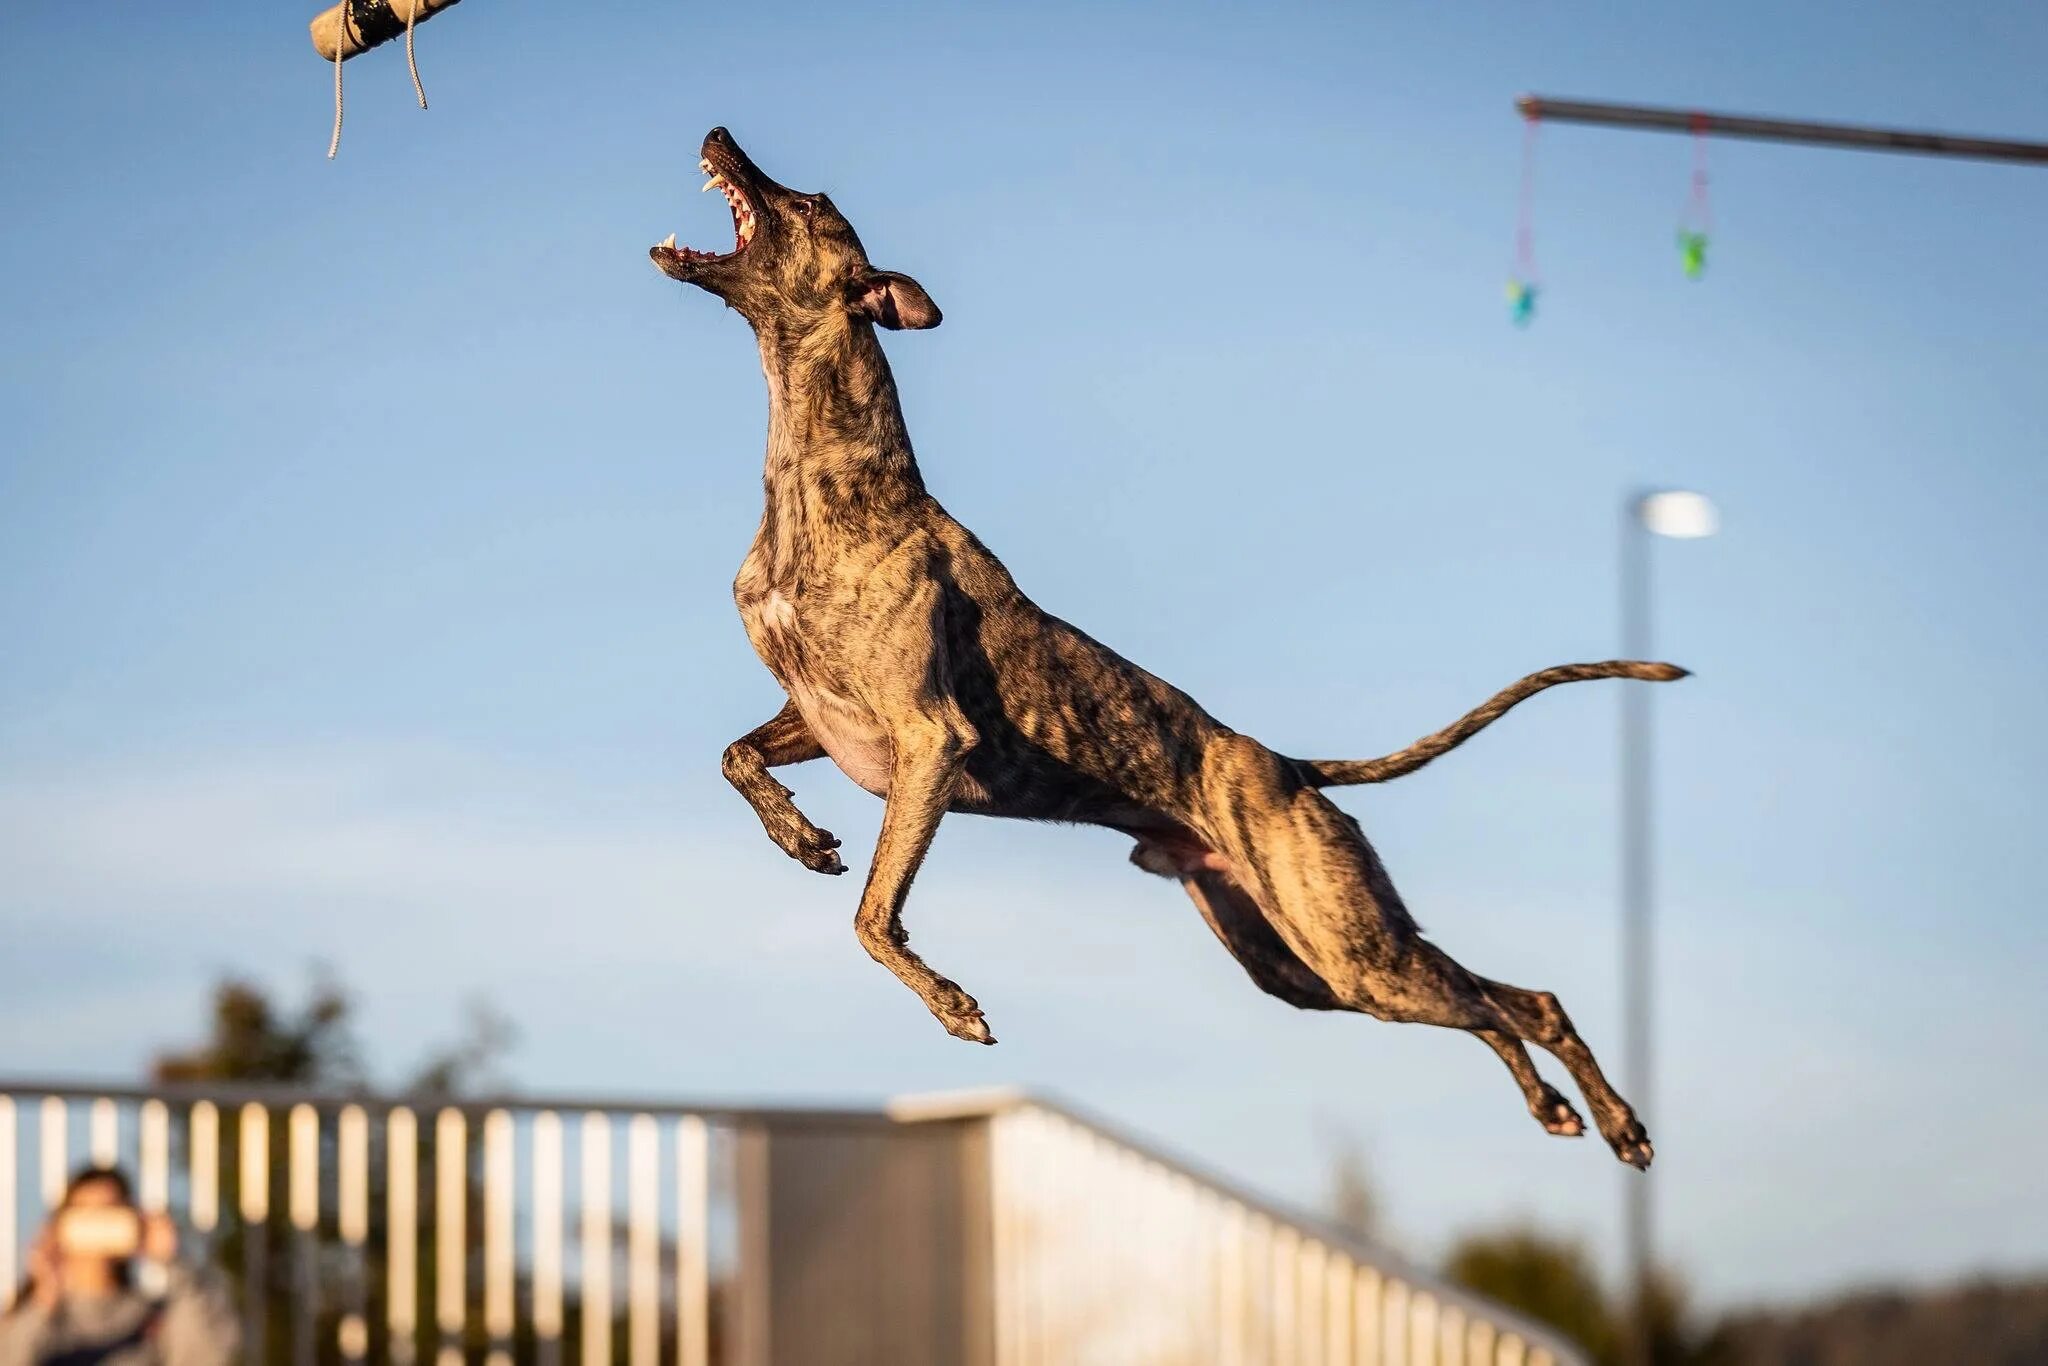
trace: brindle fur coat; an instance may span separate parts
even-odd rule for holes
[[[824,757],[886,803],[877,847],[855,918],[863,948],[919,995],[946,1030],[967,1041],[995,1042],[974,998],[911,951],[901,915],[909,887],[945,812],[1103,825],[1133,837],[1133,863],[1182,885],[1212,930],[1262,989],[1296,1006],[1460,1028],[1478,1036],[1507,1064],[1535,1118],[1552,1134],[1578,1135],[1584,1127],[1573,1107],[1535,1072],[1525,1042],[1552,1052],[1572,1074],[1606,1140],[1623,1162],[1646,1168],[1652,1145],[1629,1105],[1611,1087],[1555,997],[1476,976],[1422,936],[1357,822],[1322,795],[1323,786],[1382,781],[1427,764],[1533,693],[1562,682],[1608,677],[1668,681],[1684,675],[1672,665],[1623,661],[1556,667],[1525,678],[1445,730],[1378,761],[1302,761],[1278,754],[1212,717],[1190,697],[1029,600],[995,556],[930,496],[921,478],[877,328],[932,328],[941,313],[914,279],[872,267],[853,228],[825,196],[795,192],[768,178],[721,128],[705,139],[702,165],[733,207],[736,248],[712,254],[665,242],[650,253],[663,273],[711,292],[744,316],[756,334],[770,398],[763,518],[733,588],[751,643],[788,696],[779,713],[728,748],[722,769],[784,852],[818,873],[843,873],[836,838],[812,824],[770,770]]]

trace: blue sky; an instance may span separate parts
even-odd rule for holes
[[[947,313],[943,328],[889,341],[928,482],[1039,598],[1285,751],[1364,756],[1403,744],[1529,668],[1613,653],[1616,505],[1636,483],[1698,485],[1723,507],[1722,537],[1657,547],[1659,649],[1699,675],[1657,695],[1663,896],[1657,1186],[1669,1248],[1713,1302],[2048,1264],[2048,1176],[2024,1155],[2048,1119],[2043,725],[2048,419],[2037,170],[1727,144],[1711,148],[1717,231],[1706,281],[1683,280],[1671,239],[1692,156],[1684,140],[1557,127],[1542,134],[1535,238],[1547,294],[1526,333],[1503,316],[1521,138],[1511,97],[1542,91],[2046,137],[2037,6],[618,5],[595,26],[561,22],[573,7],[478,3],[420,30],[429,113],[421,114],[395,49],[352,64],[342,157],[326,162],[328,79],[290,6],[17,7],[0,40],[0,318],[0,1071],[131,1077],[229,967],[295,988],[317,958],[357,989],[372,1055],[393,1075],[486,994],[524,1031],[511,1071],[528,1088],[846,1099],[1010,1081],[1058,1091],[1285,1197],[1317,1197],[1335,1132],[1355,1134],[1379,1174],[1398,1239],[1427,1256],[1457,1230],[1524,1216],[1612,1245],[1623,1173],[1600,1148],[1544,1138],[1492,1056],[1462,1035],[1295,1013],[1255,993],[1178,896],[1101,833],[948,821],[907,917],[919,948],[981,998],[1002,1046],[955,1043],[852,940],[853,885],[807,875],[773,849],[716,771],[720,748],[780,704],[732,612],[728,586],[758,516],[764,393],[744,325],[652,272],[644,248],[667,233],[714,246],[729,227],[692,170],[703,131],[723,122],[782,180],[834,193],[881,265],[917,275]],[[1556,992],[1616,1067],[1615,691],[1552,693],[1425,775],[1348,797],[1431,933],[1476,971]],[[880,807],[826,767],[786,776],[864,866]]]

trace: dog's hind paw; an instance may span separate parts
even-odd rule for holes
[[[1547,1132],[1557,1136],[1580,1137],[1585,1131],[1583,1120],[1567,1100],[1553,1089],[1546,1088],[1547,1093],[1539,1103],[1531,1107],[1532,1113]]]
[[[1648,1171],[1654,1156],[1654,1150],[1642,1125],[1632,1118],[1604,1135],[1619,1160],[1641,1171]]]

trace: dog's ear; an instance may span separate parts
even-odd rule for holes
[[[937,326],[942,320],[942,314],[923,287],[909,276],[894,272],[864,269],[850,280],[847,287],[847,306],[851,312],[890,329],[925,329]]]

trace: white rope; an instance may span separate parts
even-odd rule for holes
[[[340,8],[335,44],[334,73],[334,119],[330,145],[327,156],[331,160],[336,158],[342,132],[344,111],[343,98],[343,55],[348,39],[349,17],[348,6],[345,2]]]
[[[334,122],[327,157],[331,160],[337,157],[344,119],[343,70],[344,57],[351,40],[350,5],[345,2],[339,6],[334,63]],[[419,106],[423,110],[429,107],[416,59],[414,35],[418,16],[426,0],[409,0],[405,38],[407,62]]]
[[[409,70],[420,108],[424,110],[429,107],[414,54],[414,28],[423,0],[409,0],[406,36],[406,52]]]

